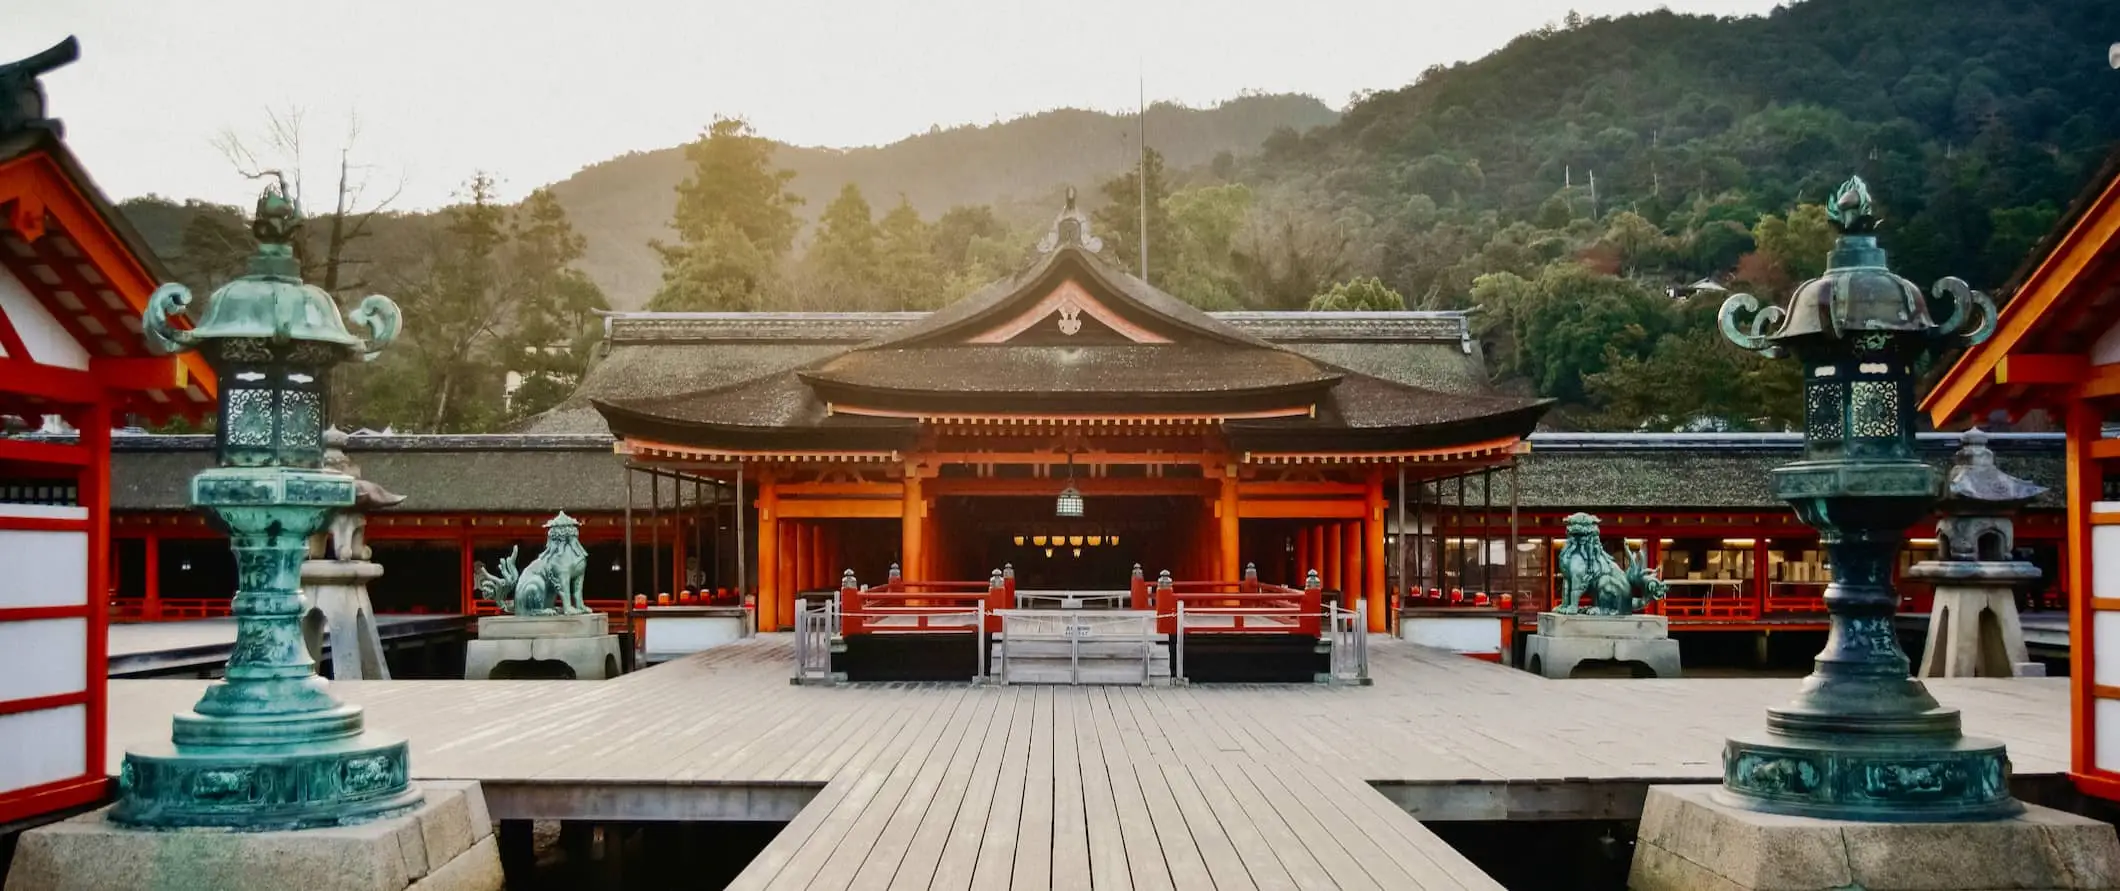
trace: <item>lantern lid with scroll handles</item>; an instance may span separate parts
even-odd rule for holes
[[[303,283],[293,245],[303,223],[299,205],[287,193],[276,172],[267,173],[275,180],[259,196],[251,229],[258,243],[245,274],[213,292],[202,307],[192,308],[190,291],[179,284],[164,285],[152,298],[142,327],[150,344],[166,354],[206,346],[213,341],[260,340],[282,345],[305,344],[325,345],[319,364],[329,364],[354,358],[373,359],[398,333],[400,318],[397,306],[386,298],[374,295],[363,300],[347,317],[369,331],[366,339],[350,333],[332,296],[320,288]],[[181,313],[196,320],[188,330],[171,326],[168,319]]]
[[[1926,296],[1918,286],[1890,270],[1876,234],[1882,219],[1875,214],[1870,194],[1861,177],[1852,177],[1834,193],[1826,213],[1839,234],[1823,274],[1796,286],[1787,307],[1762,306],[1749,294],[1734,295],[1724,304],[1719,318],[1724,335],[1740,346],[1776,356],[1786,348],[1823,341],[1849,341],[1868,352],[1882,352],[1890,344],[1904,342],[1895,334],[1918,335],[1917,341],[1939,340],[1956,335],[1976,344],[1991,333],[1996,317],[1992,302],[1955,277],[1943,278]],[[1741,330],[1738,315],[1752,313],[1749,328]],[[1979,313],[1976,328],[1962,333],[1974,313]]]

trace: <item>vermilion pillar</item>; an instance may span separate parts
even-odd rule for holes
[[[1218,511],[1219,527],[1219,577],[1224,580],[1235,580],[1242,577],[1242,561],[1239,534],[1240,524],[1239,511],[1238,475],[1235,466],[1227,466],[1221,481]]]
[[[1322,525],[1324,558],[1324,584],[1328,588],[1342,591],[1344,597],[1347,590],[1344,569],[1341,524],[1334,522],[1329,522]]]
[[[1313,527],[1303,526],[1296,529],[1294,533],[1296,558],[1295,579],[1291,586],[1300,587],[1309,570],[1317,567],[1313,564],[1312,533]]]
[[[1368,605],[1368,626],[1370,631],[1383,633],[1387,628],[1389,602],[1386,587],[1385,532],[1384,516],[1386,508],[1382,483],[1381,469],[1371,471],[1368,479],[1364,526],[1364,539],[1365,594]]]
[[[1343,521],[1337,525],[1340,535],[1340,545],[1342,549],[1342,585],[1343,593],[1342,608],[1353,610],[1358,599],[1364,596],[1363,541],[1363,524],[1358,521]]]
[[[756,622],[759,630],[773,630],[779,627],[778,603],[780,594],[778,553],[781,541],[777,504],[777,491],[769,477],[761,474],[758,497],[756,502],[758,513],[758,541]]]
[[[920,578],[925,542],[924,528],[926,523],[925,510],[921,481],[912,468],[908,468],[903,483],[901,533],[901,554],[900,565],[902,576],[909,579]]]

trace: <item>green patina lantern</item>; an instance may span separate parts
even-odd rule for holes
[[[1915,452],[1914,364],[1952,342],[1979,343],[1992,332],[1997,313],[1989,299],[1955,278],[1945,278],[1928,294],[1888,270],[1866,186],[1856,177],[1839,189],[1828,212],[1840,233],[1824,275],[1798,286],[1787,308],[1761,306],[1751,295],[1734,295],[1721,307],[1720,326],[1728,340],[1770,356],[1792,355],[1804,365],[1805,453],[1802,460],[1773,470],[1772,487],[1820,537],[1830,556],[1833,577],[1824,597],[1830,620],[1829,638],[1795,701],[1770,710],[1765,734],[1730,739],[1725,747],[1722,797],[1733,805],[1766,812],[1837,819],[1900,822],[1955,821],[2003,818],[2022,812],[2008,790],[2009,762],[2001,743],[1962,736],[1958,711],[1941,707],[1910,671],[1897,637],[1893,570],[1908,528],[1928,516],[1940,494],[1941,476]],[[1751,315],[1749,328],[1740,329],[1740,315]]]
[[[333,365],[358,357],[371,358],[398,333],[399,311],[386,297],[368,296],[350,316],[370,333],[366,341],[349,333],[328,293],[302,283],[290,243],[301,225],[299,208],[275,185],[259,199],[253,230],[260,243],[247,274],[214,292],[189,329],[175,328],[169,320],[191,308],[191,294],[181,285],[166,285],[153,295],[142,323],[149,344],[164,352],[200,350],[221,381],[218,465],[192,478],[192,501],[229,534],[238,566],[238,589],[231,604],[238,631],[222,682],[210,686],[192,711],[176,715],[170,743],[127,751],[112,821],[138,826],[273,830],[339,825],[405,812],[421,800],[409,783],[405,741],[366,730],[360,708],[336,701],[317,672],[301,634],[300,570],[309,538],[356,498],[354,478],[321,468],[328,375]]]

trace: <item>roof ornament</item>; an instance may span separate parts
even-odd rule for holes
[[[1049,254],[1063,246],[1076,246],[1093,253],[1101,252],[1103,244],[1101,239],[1091,234],[1089,216],[1078,209],[1076,189],[1071,186],[1067,188],[1064,207],[1047,233],[1035,247],[1040,254]]]
[[[69,36],[49,48],[25,59],[0,65],[0,134],[35,129],[47,130],[55,136],[63,136],[63,125],[58,120],[48,117],[46,96],[38,77],[79,59],[79,43],[75,37]]]

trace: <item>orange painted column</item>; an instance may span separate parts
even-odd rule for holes
[[[1342,549],[1343,597],[1340,606],[1344,609],[1353,609],[1356,601],[1364,595],[1363,547],[1362,543],[1363,525],[1360,521],[1342,521],[1337,527],[1340,532],[1340,545]]]
[[[781,532],[778,517],[777,492],[769,477],[761,474],[758,497],[756,503],[758,512],[756,622],[759,630],[776,630],[780,625],[779,604],[780,589],[779,578]]]
[[[1289,588],[1302,588],[1304,584],[1304,575],[1310,575],[1310,571],[1318,568],[1310,563],[1310,525],[1295,529],[1295,581],[1289,581]]]
[[[1344,552],[1342,545],[1342,529],[1340,523],[1324,523],[1323,533],[1324,547],[1324,583],[1326,588],[1343,592],[1343,604],[1346,588],[1343,560]]]
[[[1385,530],[1384,518],[1386,507],[1383,491],[1381,470],[1374,470],[1369,474],[1363,531],[1365,582],[1365,595],[1368,606],[1368,629],[1373,632],[1387,631],[1389,602],[1386,589]]]
[[[924,555],[926,516],[920,478],[909,468],[903,482],[900,565],[902,576],[907,579],[924,579],[921,566]]]
[[[2120,645],[2098,640],[2096,633],[2097,604],[2094,599],[2092,506],[2102,498],[2102,472],[2090,449],[2101,437],[2103,414],[2095,404],[2080,399],[2070,405],[2065,418],[2067,555],[2065,583],[2069,618],[2070,657],[2071,777],[2080,790],[2102,797],[2112,797],[2113,787],[2110,775],[2096,776],[2097,731],[2095,647]]]
[[[159,578],[159,553],[160,537],[151,532],[145,536],[144,561],[144,586],[143,617],[149,621],[159,621],[161,617]]]
[[[814,550],[810,534],[812,522],[807,519],[788,523],[792,541],[791,554],[793,567],[791,572],[790,595],[796,595],[812,586],[811,564],[814,559]]]
[[[1306,530],[1309,540],[1311,564],[1305,568],[1306,576],[1309,570],[1317,570],[1320,574],[1322,582],[1329,569],[1330,560],[1325,523],[1314,523]],[[1324,582],[1329,586],[1330,582]]]
[[[800,548],[800,524],[796,522],[780,523],[781,545],[778,552],[778,618],[783,625],[790,623],[795,615],[793,606],[799,586]]]
[[[1224,580],[1236,580],[1242,577],[1242,561],[1240,537],[1238,475],[1234,466],[1225,466],[1225,473],[1221,480],[1219,503],[1219,579]]]
[[[809,551],[811,558],[810,565],[811,587],[815,589],[827,589],[836,587],[836,579],[830,568],[831,556],[827,549],[829,539],[825,522],[821,520],[815,520],[810,523],[811,537]]]

